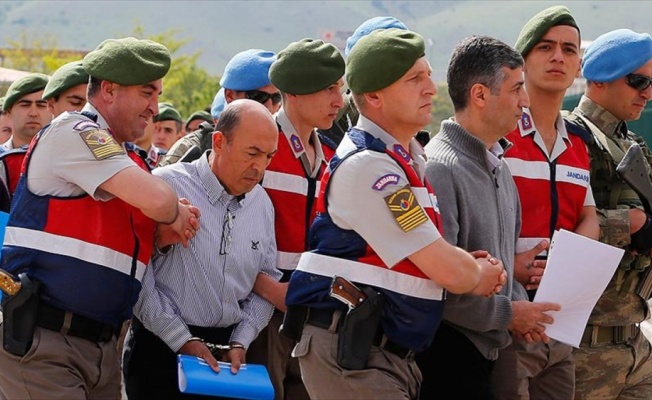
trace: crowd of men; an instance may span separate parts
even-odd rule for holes
[[[198,111],[185,120],[171,103],[158,103],[172,59],[165,45],[132,38],[107,39],[81,60],[63,66],[50,77],[35,72],[13,83],[3,97],[0,130],[4,137],[0,159],[0,207],[10,213],[2,251],[2,348],[0,352],[0,398],[119,398],[123,386],[129,399],[197,397],[180,392],[177,383],[177,354],[200,356],[217,373],[237,373],[246,362],[266,365],[278,399],[652,399],[652,347],[638,327],[649,315],[648,301],[652,293],[652,200],[623,180],[615,170],[629,148],[636,143],[651,164],[652,154],[643,139],[627,129],[627,122],[638,119],[652,95],[652,36],[622,28],[599,36],[581,55],[581,30],[568,8],[555,5],[528,20],[513,47],[489,36],[469,36],[454,48],[447,71],[447,88],[455,110],[431,139],[415,136],[430,123],[433,96],[438,95],[421,36],[393,17],[374,17],[362,23],[348,40],[344,56],[333,44],[302,38],[277,53],[254,48],[237,53],[227,65],[210,111]],[[532,301],[544,273],[551,236],[561,228],[626,250],[620,265],[592,312],[578,349],[551,338],[545,332],[561,305]],[[579,74],[587,78],[586,90],[575,111],[560,111],[565,92]],[[229,362],[230,371],[221,371],[218,361]],[[651,179],[649,164],[640,176]]]

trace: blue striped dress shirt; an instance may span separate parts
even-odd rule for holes
[[[277,257],[274,229],[274,213],[272,203],[262,187],[258,185],[243,198],[237,198],[228,194],[213,173],[209,164],[210,151],[199,159],[191,163],[178,163],[157,169],[152,172],[163,179],[175,189],[179,197],[184,197],[201,210],[200,229],[187,248],[178,245],[166,255],[153,257],[143,277],[140,298],[134,309],[135,316],[140,319],[146,328],[158,336],[176,353],[191,337],[187,325],[206,327],[226,327],[236,324],[230,340],[243,344],[246,348],[267,324],[273,314],[273,305],[251,291],[259,271],[279,280],[282,275],[275,267]]]

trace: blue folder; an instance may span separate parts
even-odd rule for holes
[[[178,382],[180,392],[192,394],[227,397],[242,399],[274,400],[274,390],[268,373],[264,365],[252,364],[243,364],[237,374],[232,374],[230,370],[231,363],[219,362],[220,372],[216,374],[203,359],[194,356],[178,355]]]

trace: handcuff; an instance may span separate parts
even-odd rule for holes
[[[233,349],[240,349],[245,350],[245,346],[237,343],[228,345],[223,345],[215,344],[204,341],[204,339],[197,337],[191,337],[187,342],[194,341],[198,341],[202,343],[206,346],[216,359],[220,359],[222,355]]]

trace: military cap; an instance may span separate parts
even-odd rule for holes
[[[317,40],[306,38],[292,43],[278,53],[277,59],[270,68],[269,75],[271,82],[280,90],[285,93],[300,95],[315,93],[326,88],[339,80],[344,75],[345,67],[344,59],[337,48],[332,44]]]
[[[83,67],[90,76],[122,85],[143,85],[162,78],[166,75],[170,67],[171,59],[169,50],[162,44],[149,40],[142,40],[131,37],[119,39],[108,39],[102,42],[97,48],[86,55],[83,60]]]
[[[376,17],[369,19],[361,24],[346,41],[345,56],[349,54],[354,45],[363,37],[376,30],[383,29],[389,29],[394,28],[404,30],[408,30],[407,26],[399,20],[390,16],[386,16],[382,17]]]
[[[218,120],[226,104],[225,94],[224,92],[224,88],[221,88],[217,93],[214,98],[211,107],[211,114],[214,120]]]
[[[227,64],[223,75],[220,81],[220,86],[226,89],[238,91],[245,91],[254,90],[269,85],[270,81],[268,75],[270,67],[276,59],[276,55],[272,52],[258,49],[251,49],[236,54]]]
[[[346,79],[350,89],[353,93],[362,94],[382,89],[394,83],[413,67],[416,61],[425,55],[425,44],[423,38],[418,34],[412,31],[397,29],[387,29],[383,30],[377,30],[359,40],[347,58]]]
[[[23,97],[29,94],[44,90],[48,82],[49,77],[47,75],[39,73],[32,73],[13,82],[9,87],[6,94],[2,108],[4,111],[8,111],[15,103]]]
[[[581,66],[583,75],[587,80],[597,82],[611,82],[635,71],[652,59],[652,37],[647,33],[637,33],[627,29],[619,29],[601,35],[588,46],[584,54]]]
[[[213,119],[210,113],[209,113],[205,111],[201,110],[193,113],[190,116],[186,121],[186,125],[195,120],[200,120],[205,121],[211,123],[213,123]]]
[[[180,113],[174,107],[171,103],[159,103],[159,111],[158,115],[154,116],[153,119],[154,122],[164,121],[171,120],[179,122],[183,122]]]
[[[520,33],[516,43],[515,48],[525,58],[532,49],[551,28],[555,26],[564,25],[575,27],[579,33],[579,28],[576,23],[568,8],[564,6],[552,6],[538,13],[527,22]]]
[[[56,70],[49,80],[44,90],[42,98],[45,100],[58,96],[63,92],[78,85],[88,83],[89,79],[89,75],[84,69],[81,61],[74,61],[76,62],[67,63]]]

